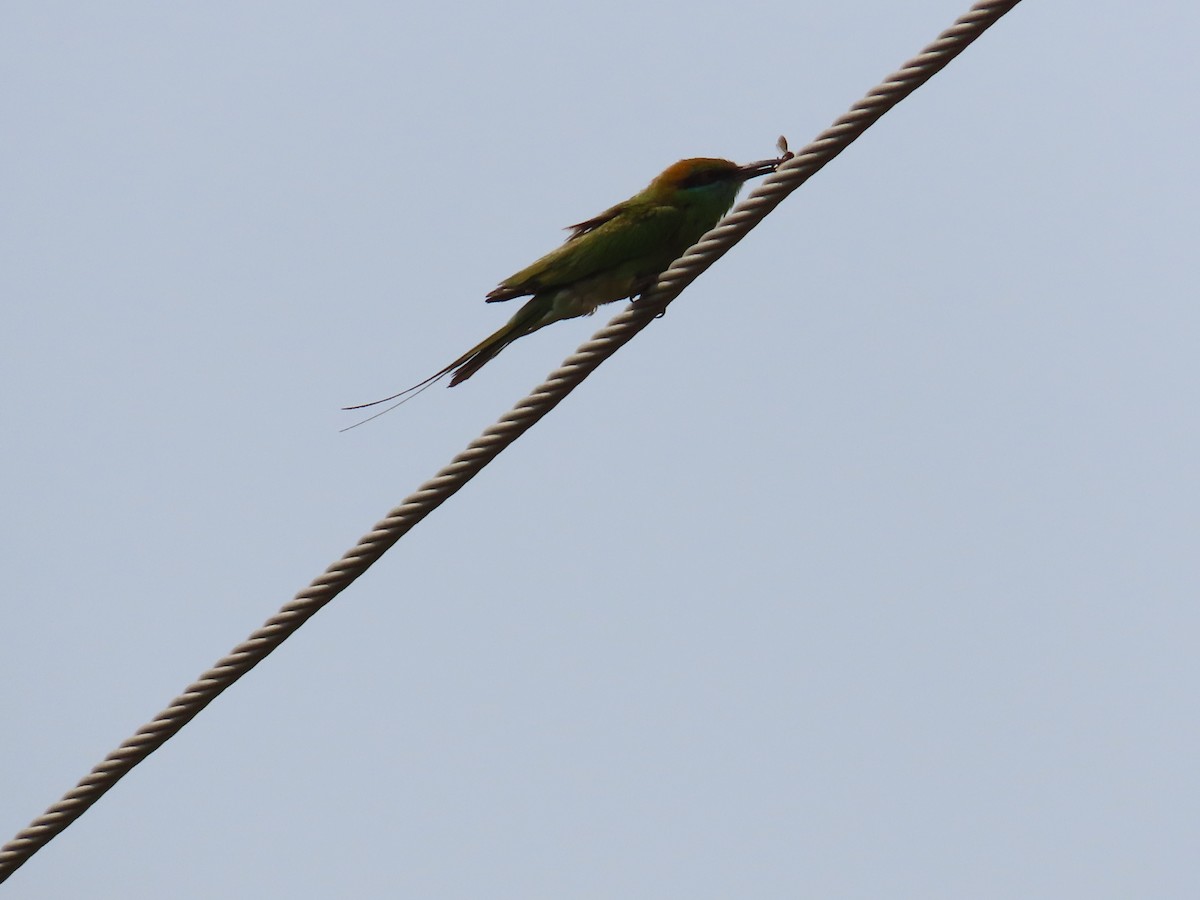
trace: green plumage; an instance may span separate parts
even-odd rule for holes
[[[532,295],[507,324],[433,377],[453,372],[451,387],[468,378],[512,341],[559,320],[593,313],[598,306],[636,295],[719,221],[732,205],[744,180],[774,169],[776,161],[743,167],[724,159],[697,158],[678,161],[653,180],[645,190],[591,219],[570,227],[573,233],[563,245],[500,283],[487,297],[488,303]]]
[[[775,170],[783,159],[769,160],[741,166],[724,159],[698,158],[681,160],[666,169],[641,192],[595,217],[570,227],[572,233],[563,245],[501,282],[485,299],[490,303],[527,296],[531,297],[503,327],[423,382],[378,404],[418,391],[451,373],[451,387],[467,379],[513,341],[558,320],[591,314],[598,306],[633,296],[648,288],[660,273],[717,224],[732,205],[743,182]]]

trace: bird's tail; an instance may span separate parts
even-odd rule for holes
[[[453,372],[449,386],[455,386],[470,377],[511,343],[548,323],[543,320],[548,307],[547,299],[535,297],[522,306],[508,323],[461,356],[434,376],[434,380]]]
[[[536,330],[546,324],[545,314],[551,307],[548,298],[533,297],[504,326],[437,372],[409,388],[388,397],[374,401],[344,408],[350,410],[364,409],[393,401],[398,401],[385,412],[406,401],[451,374],[450,386],[456,385],[470,377],[515,340]]]

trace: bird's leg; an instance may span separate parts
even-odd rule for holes
[[[631,303],[639,304],[642,300],[642,296],[658,282],[659,275],[648,276],[638,280],[633,285],[631,291],[628,297]],[[666,307],[664,307],[653,317],[657,319],[661,318],[665,315]]]

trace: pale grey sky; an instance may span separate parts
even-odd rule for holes
[[[862,898],[1193,898],[1199,881],[1200,309],[1195,294],[1198,9],[1188,2],[1026,2],[793,197],[567,401],[4,885],[13,897]],[[0,640],[0,842],[18,831],[574,350],[607,316],[555,325],[513,346],[464,386],[434,391],[348,435],[339,407],[402,389],[445,364],[512,314],[481,301],[498,281],[558,244],[565,227],[631,194],[680,156],[765,157],[781,132],[799,148],[967,8],[965,0],[790,4],[643,3],[10,3],[0,33],[3,326],[0,330],[6,594]]]

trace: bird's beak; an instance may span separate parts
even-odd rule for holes
[[[747,180],[774,172],[780,164],[791,158],[792,154],[788,153],[776,159],[759,161],[741,166],[738,171],[742,180]]]

